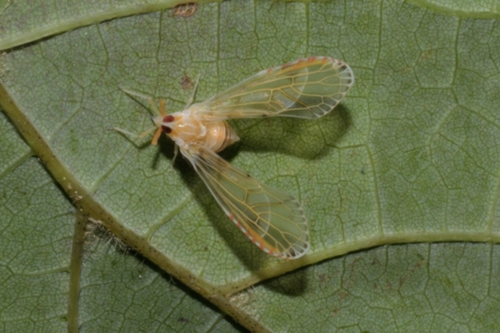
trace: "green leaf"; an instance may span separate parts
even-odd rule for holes
[[[158,1],[146,9],[131,2],[115,12],[106,5],[85,8],[59,3],[55,11],[14,1],[0,2],[0,48],[7,50],[0,58],[0,139],[0,254],[0,313],[1,331],[190,331],[347,331],[388,332],[457,331],[494,332],[498,326],[499,272],[499,213],[500,119],[497,108],[500,103],[500,27],[497,21],[447,15],[470,10],[461,6],[442,13],[401,1],[365,1],[315,3],[231,1],[199,5],[191,17],[176,16],[173,10],[137,14],[162,8],[171,8],[178,3]],[[296,119],[238,120],[230,123],[242,140],[221,155],[262,182],[292,194],[302,203],[309,221],[312,247],[310,253],[297,261],[281,261],[260,251],[227,218],[189,164],[179,157],[172,168],[174,144],[164,137],[157,147],[149,146],[149,139],[131,140],[109,129],[117,126],[137,134],[151,126],[146,102],[132,99],[119,88],[128,88],[166,101],[168,111],[182,110],[194,89],[183,89],[181,78],[201,76],[195,99],[200,102],[261,70],[315,54],[345,59],[353,69],[357,82],[339,107],[327,116],[313,122]]]

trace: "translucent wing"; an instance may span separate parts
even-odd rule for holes
[[[222,120],[234,118],[252,118],[270,116],[283,116],[314,119],[323,116],[332,110],[340,101],[354,83],[354,78],[351,68],[343,61],[328,57],[309,57],[277,67],[264,70],[221,93],[217,94],[205,102],[194,104],[190,107],[191,112],[205,120]]]
[[[304,255],[309,250],[309,239],[306,219],[299,203],[289,195],[260,183],[244,172],[234,167],[215,153],[199,145],[190,145],[181,148],[182,154],[190,161],[217,201],[230,218],[245,234],[249,239],[265,252],[278,257],[288,259],[295,259]]]

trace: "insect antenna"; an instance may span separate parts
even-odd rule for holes
[[[128,95],[135,99],[137,99],[133,97],[138,97],[147,100],[150,104],[151,109],[159,116],[163,116],[151,96],[147,95],[120,87],[121,90]]]
[[[127,130],[116,127],[111,128],[116,131],[125,135],[130,136],[136,138],[141,138],[146,136],[158,128],[155,126],[150,128],[145,131],[138,134],[127,131]]]
[[[158,117],[163,118],[165,115],[165,105],[164,100],[160,101],[161,112],[157,106],[151,96],[147,95],[120,87],[123,92],[130,96],[134,99],[137,97],[148,100],[151,108],[157,115],[157,117],[151,117],[154,123],[155,121],[155,126],[154,126],[139,134],[135,134],[123,129],[119,128],[112,128],[115,130],[123,134],[137,138],[141,138],[147,135],[156,130],[151,142],[152,145],[157,145],[157,142],[161,134],[162,130],[161,125],[160,127],[154,119]]]

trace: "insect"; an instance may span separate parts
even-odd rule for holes
[[[189,161],[224,211],[249,239],[265,252],[283,259],[296,259],[304,255],[310,247],[307,221],[299,202],[289,195],[259,182],[221,158],[217,153],[240,139],[225,120],[239,118],[251,118],[281,116],[314,119],[329,113],[341,100],[354,83],[354,77],[351,69],[345,62],[329,57],[318,56],[302,59],[262,71],[203,102],[190,105],[194,99],[192,95],[185,110],[166,115],[164,100],[160,100],[159,109],[151,97],[130,91],[124,90],[128,94],[148,99],[152,109],[158,114],[152,119],[155,126],[138,135],[116,128],[114,129],[125,134],[142,137],[156,130],[151,142],[155,146],[162,132],[175,141],[175,157],[180,149],[182,155]],[[195,90],[199,80],[199,75],[195,85]]]

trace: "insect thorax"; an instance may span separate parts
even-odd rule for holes
[[[215,152],[221,151],[231,144],[239,140],[239,138],[226,121],[204,121],[193,115],[187,115],[180,113],[176,113],[174,116],[174,122],[169,124],[172,130],[167,135],[177,143],[181,142],[188,145],[199,144]]]

